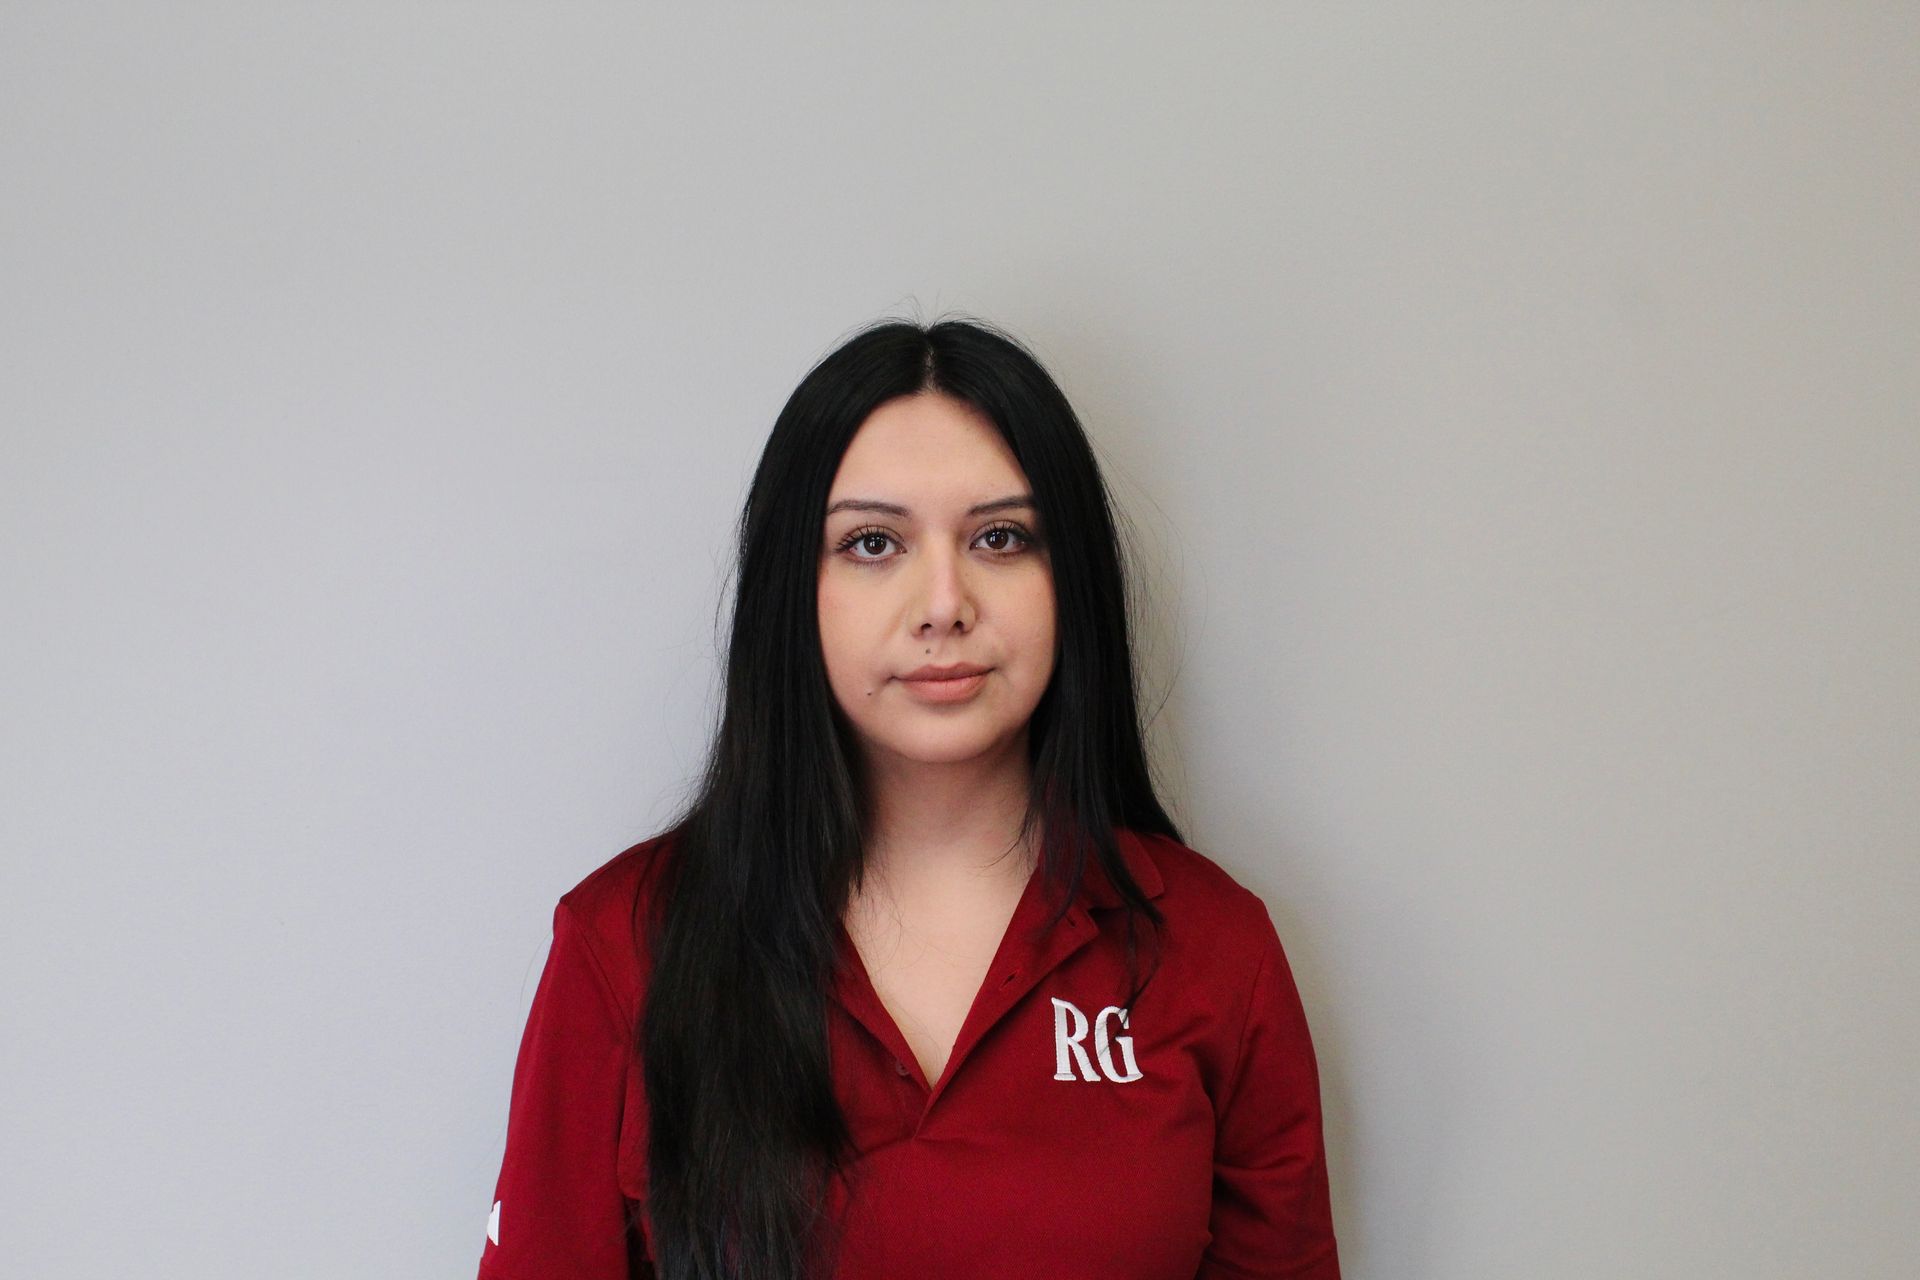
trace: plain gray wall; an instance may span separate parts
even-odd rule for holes
[[[1915,1276],[1920,1034],[1917,555],[1920,544],[1920,13],[1908,5],[407,5],[8,5],[0,16],[0,698],[6,969],[0,1252],[15,1277],[470,1276],[482,1248],[516,1048],[556,896],[670,812],[705,747],[730,527],[770,422],[802,372],[848,330],[881,314],[971,310],[1026,336],[1080,408],[1136,535],[1155,756],[1189,839],[1273,903],[1317,1035],[1342,1252],[1352,1278]]]

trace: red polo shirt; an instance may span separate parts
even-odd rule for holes
[[[1130,874],[1166,916],[1159,974],[1126,1008],[1125,908],[1093,860],[1066,916],[1048,931],[1045,877],[1032,875],[938,1081],[930,1083],[875,991],[846,932],[828,1022],[834,1086],[859,1152],[852,1189],[834,1180],[830,1208],[844,1225],[837,1276],[849,1280],[955,1277],[1338,1280],[1315,1056],[1290,968],[1265,904],[1206,857],[1170,838],[1117,831]],[[605,1280],[650,1275],[647,1223],[629,1229],[630,1206],[645,1204],[647,1107],[640,1065],[630,1060],[629,1037],[645,978],[629,942],[629,903],[648,888],[663,836],[618,854],[558,900],[552,942],[514,1066],[505,1149],[479,1266],[479,1280]],[[1140,946],[1143,969],[1151,954],[1143,921]]]

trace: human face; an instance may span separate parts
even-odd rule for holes
[[[872,413],[853,436],[830,487],[817,595],[821,642],[832,692],[867,750],[929,765],[976,760],[1023,743],[1027,724],[1053,673],[1056,597],[1028,478],[991,422],[972,406],[940,393],[920,393],[888,400]],[[987,668],[982,675],[952,682],[918,682],[907,679],[918,667],[963,664]]]

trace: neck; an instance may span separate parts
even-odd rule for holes
[[[865,855],[867,874],[895,883],[941,881],[1002,881],[1024,886],[1034,864],[1037,845],[1020,837],[1029,777],[1024,733],[1003,751],[968,761],[933,765],[897,759],[868,762],[869,817]]]

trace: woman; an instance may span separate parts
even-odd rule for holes
[[[775,422],[746,501],[721,724],[699,792],[663,834],[618,854],[564,896],[514,1072],[507,1140],[479,1270],[483,1280],[871,1277],[1337,1277],[1314,1050],[1285,955],[1263,902],[1182,841],[1155,795],[1141,742],[1123,572],[1104,484],[1074,411],[1033,355],[990,325],[949,321],[875,324],[848,340],[807,374]]]

